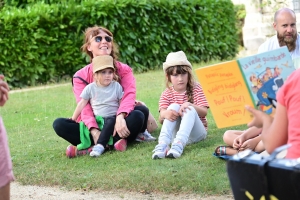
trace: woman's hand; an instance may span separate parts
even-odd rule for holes
[[[0,106],[4,106],[4,105],[8,99],[9,86],[8,85],[4,80],[4,76],[2,75],[0,75]]]
[[[126,122],[124,118],[124,115],[123,114],[119,114],[116,118],[116,121],[113,135],[114,137],[117,132],[118,134],[121,138],[126,138],[130,135],[130,131],[128,130]]]
[[[183,115],[186,111],[186,109],[189,109],[190,110],[189,106],[191,106],[191,103],[187,102],[186,102],[182,104],[179,110],[179,115],[182,116],[183,116]]]

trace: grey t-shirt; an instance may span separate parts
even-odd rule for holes
[[[95,116],[100,116],[105,117],[117,115],[116,114],[119,107],[119,103],[123,95],[123,90],[121,86],[118,82],[114,81],[112,81],[112,83],[106,87],[102,86],[98,86],[95,82],[91,83],[85,87],[80,96],[82,98],[86,100],[89,100]]]

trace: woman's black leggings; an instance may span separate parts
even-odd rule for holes
[[[146,106],[140,105],[142,106],[136,106],[133,111],[131,111],[127,117],[125,119],[128,128],[131,134],[127,137],[127,141],[130,142],[134,141],[138,134],[145,131],[147,127],[147,121],[149,114],[149,110]],[[81,143],[80,138],[79,123],[67,118],[57,118],[53,123],[53,127],[57,135],[61,137],[73,145],[76,146]],[[121,139],[117,133],[114,138],[114,142],[119,141],[117,140]],[[90,137],[92,144],[94,144],[92,135],[90,133]]]

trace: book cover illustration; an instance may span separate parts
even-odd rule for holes
[[[232,126],[244,124],[248,123],[252,118],[250,113],[245,109],[245,105],[249,105],[254,107],[254,103],[249,92],[238,64],[236,60],[232,61],[221,63],[210,66],[197,69],[195,71],[207,100],[212,114],[215,122],[218,128],[222,128]]]
[[[288,50],[286,46],[275,50],[242,58],[237,60],[244,75],[244,78],[249,88],[257,108],[269,114],[274,113],[276,106],[276,95],[277,91],[281,88],[285,81],[292,72],[295,71],[293,61]]]
[[[236,60],[220,63],[213,65],[196,69],[195,72],[198,78],[210,107],[211,112],[218,128],[222,128],[227,127],[245,124],[251,121],[252,117],[250,113],[245,109],[245,105],[249,105],[257,108],[271,115],[274,114],[276,103],[276,94],[291,73],[295,70],[292,59],[286,46],[278,49],[263,53],[250,56]]]

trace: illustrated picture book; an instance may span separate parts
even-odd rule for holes
[[[274,50],[234,60],[200,68],[195,70],[197,76],[209,104],[211,112],[218,128],[222,128],[239,125],[246,124],[251,121],[252,118],[250,113],[245,109],[245,105],[251,106],[263,111],[268,114],[274,114],[276,106],[276,94],[290,74],[295,70],[292,59],[286,46],[281,48]]]

